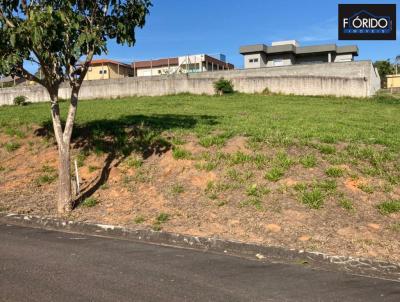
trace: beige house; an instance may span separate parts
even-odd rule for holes
[[[386,76],[387,80],[387,88],[400,88],[400,74],[395,74],[393,75],[388,75]]]
[[[113,60],[105,59],[101,59],[97,60],[93,60],[91,63],[85,78],[85,80],[96,80],[111,79],[115,79],[127,77],[131,77],[134,75],[133,70],[130,65],[119,62]]]

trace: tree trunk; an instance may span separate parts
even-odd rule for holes
[[[70,159],[70,140],[64,140],[62,126],[60,117],[60,113],[58,101],[58,88],[50,89],[49,88],[49,92],[51,100],[51,109],[53,126],[55,137],[57,142],[59,157],[59,182],[58,195],[57,208],[60,215],[70,212],[72,209],[72,199],[71,182]]]
[[[72,199],[71,182],[70,148],[69,143],[67,144],[62,143],[62,146],[59,146],[59,180],[58,201],[57,206],[59,214],[64,214],[70,212],[72,209]]]
[[[73,204],[71,186],[71,178],[70,151],[70,143],[77,109],[79,89],[80,89],[80,85],[72,87],[70,103],[68,114],[66,120],[65,128],[62,134],[61,142],[59,145],[59,170],[60,174],[59,181],[59,191],[58,210],[59,214],[69,213],[72,210]]]

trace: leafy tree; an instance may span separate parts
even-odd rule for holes
[[[377,61],[374,63],[374,67],[376,67],[380,76],[381,80],[381,87],[386,87],[386,85],[387,81],[386,76],[394,73],[394,67],[390,62],[390,60],[385,60],[381,61]]]
[[[144,26],[146,17],[151,6],[150,0],[8,0],[0,0],[0,73],[7,75],[19,76],[38,83],[46,88],[50,97],[51,116],[59,153],[59,177],[58,210],[60,214],[72,211],[73,201],[71,187],[70,158],[70,144],[77,108],[79,91],[93,56],[107,52],[107,40],[112,39],[121,44],[134,45],[135,41],[135,28]],[[68,113],[65,124],[61,122],[58,95],[59,88],[62,82],[67,82],[71,88],[71,94]],[[24,68],[25,61],[30,61],[38,64],[44,76],[40,78]]]

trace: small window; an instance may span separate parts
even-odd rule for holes
[[[253,63],[254,61],[254,59],[249,59],[249,63]]]
[[[258,58],[253,58],[255,59],[249,59],[249,62],[252,63],[257,63],[258,62]]]
[[[257,63],[259,61],[257,57],[255,60],[254,58],[254,63]]]
[[[107,70],[99,70],[99,74],[107,74]]]
[[[103,74],[107,74],[107,70],[103,70]]]

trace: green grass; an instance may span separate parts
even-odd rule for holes
[[[354,210],[354,206],[352,201],[349,199],[344,198],[339,200],[339,205],[344,209],[348,211],[352,211]]]
[[[174,184],[171,188],[171,193],[176,196],[177,195],[185,192],[185,189],[183,185],[179,184]]]
[[[240,202],[239,206],[241,207],[252,206],[256,208],[258,210],[262,210],[262,202],[259,198],[255,197],[252,197]]]
[[[52,174],[56,173],[57,170],[55,168],[48,165],[43,165],[41,169],[42,172],[44,173],[48,173]]]
[[[53,182],[57,179],[57,171],[55,168],[48,165],[43,165],[40,171],[41,171],[42,174],[37,177],[35,181],[37,185],[42,186],[46,184],[49,184]]]
[[[321,181],[314,184],[314,187],[321,189],[328,193],[336,190],[337,189],[337,185],[336,180],[331,179],[327,179],[322,181]]]
[[[98,170],[101,169],[97,166],[89,165],[88,168],[89,173],[93,173],[93,172]]]
[[[170,215],[166,213],[161,213],[157,216],[156,221],[159,223],[164,223],[170,219]]]
[[[11,152],[15,151],[21,147],[20,143],[16,142],[15,142],[9,141],[11,142],[8,142],[4,144],[4,148],[5,148],[7,152]]]
[[[230,164],[233,165],[238,165],[246,163],[251,161],[252,159],[252,157],[251,156],[240,151],[238,151],[230,156]]]
[[[333,146],[329,145],[325,145],[321,144],[322,145],[317,145],[316,148],[323,154],[334,154],[336,152],[336,148]]]
[[[302,197],[302,203],[307,205],[311,208],[314,209],[318,209],[322,207],[324,203],[324,198],[323,194],[321,190],[317,188],[311,189],[313,190],[303,192]]]
[[[304,166],[302,167],[308,168],[312,168],[316,166],[317,164],[317,160],[315,156],[311,154],[309,154],[300,158],[299,162]]]
[[[77,166],[79,167],[83,167],[86,159],[87,158],[87,154],[83,153],[85,152],[81,152],[76,156]]]
[[[224,145],[226,142],[231,136],[229,133],[223,133],[225,134],[213,135],[208,135],[201,137],[200,136],[199,143],[200,145],[207,148],[212,146],[216,146],[220,147]]]
[[[131,156],[125,160],[125,163],[128,167],[133,168],[139,168],[143,165],[143,161],[142,159],[137,157]]]
[[[172,151],[173,158],[177,160],[182,159],[190,159],[191,157],[191,152],[188,151],[180,147],[174,147]]]
[[[209,171],[210,171],[216,168],[218,164],[215,162],[210,162],[200,163],[196,162],[195,165],[196,169],[200,170]]]
[[[365,193],[370,194],[374,193],[374,187],[371,185],[363,183],[359,183],[357,187],[362,191]]]
[[[153,229],[155,231],[161,231],[162,227],[162,224],[166,222],[170,219],[170,215],[166,213],[160,213],[156,218],[153,224],[152,230]]]
[[[338,167],[329,167],[325,172],[327,176],[334,177],[339,177],[343,176],[344,172],[343,169],[342,169]]]
[[[254,95],[237,94],[218,97],[210,96],[177,95],[158,97],[135,97],[111,100],[81,101],[77,115],[77,125],[83,125],[96,121],[121,121],[131,124],[143,122],[156,128],[177,130],[178,129],[191,129],[198,133],[210,133],[216,129],[235,135],[244,135],[257,137],[262,140],[281,143],[304,139],[310,140],[314,139],[323,142],[331,142],[330,137],[334,137],[335,141],[346,141],[355,143],[374,144],[379,144],[390,147],[396,151],[400,151],[400,141],[399,137],[400,129],[400,108],[397,103],[391,103],[381,99],[365,99],[274,95]],[[38,103],[26,107],[8,106],[0,108],[0,126],[5,128],[17,125],[33,124],[42,124],[49,121],[50,108],[48,103]],[[60,103],[61,111],[65,119],[68,102]],[[320,149],[322,153],[333,152],[325,144]]]
[[[260,186],[256,184],[253,184],[246,189],[246,194],[247,196],[260,197],[264,195],[269,193],[271,191],[267,188],[262,186]]]
[[[400,200],[389,200],[379,204],[377,207],[380,213],[384,215],[400,212]]]
[[[281,168],[286,170],[296,163],[284,152],[279,152],[276,156],[273,161],[274,161],[275,165],[281,167]]]
[[[6,127],[4,131],[7,135],[13,137],[15,136],[19,138],[24,138],[26,137],[26,133],[21,130],[17,128],[11,127]]]
[[[86,207],[93,207],[97,205],[98,204],[98,200],[97,199],[93,197],[88,197],[90,198],[86,198],[81,204],[81,206]]]
[[[279,180],[283,177],[285,173],[284,173],[283,169],[279,168],[272,168],[265,174],[265,178],[271,181],[275,182]]]
[[[135,217],[134,219],[134,223],[139,224],[143,224],[141,223],[145,222],[145,218],[144,217],[139,215],[140,216]]]

